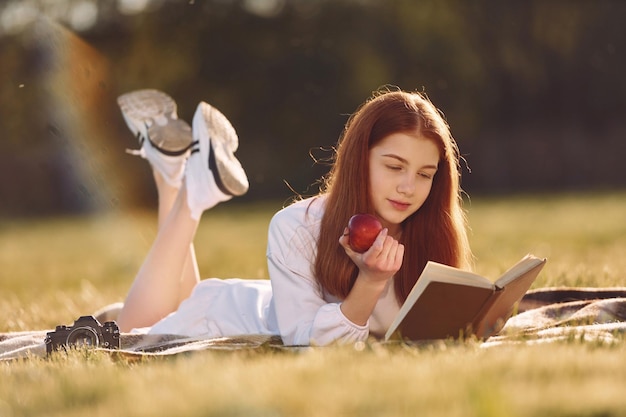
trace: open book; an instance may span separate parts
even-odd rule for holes
[[[424,340],[468,337],[474,335],[482,340],[500,331],[513,312],[516,305],[528,290],[547,261],[528,254],[501,276],[495,283],[479,275],[434,262],[429,261],[387,332],[384,340],[398,338],[412,340]]]

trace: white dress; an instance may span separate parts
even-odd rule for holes
[[[325,197],[316,197],[294,203],[275,214],[269,225],[267,255],[270,280],[222,279],[206,279],[197,284],[190,297],[181,304],[178,310],[152,326],[148,333],[210,337],[233,336],[245,334],[263,334],[280,335],[285,345],[323,345],[333,342],[353,342],[366,339],[370,335],[382,337],[400,308],[393,290],[393,279],[387,285],[366,325],[362,326],[353,323],[344,316],[340,309],[341,300],[320,291],[313,274],[319,225],[324,211]]]

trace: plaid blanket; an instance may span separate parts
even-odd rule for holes
[[[490,338],[482,344],[487,347],[507,343],[542,343],[560,340],[578,339],[583,341],[616,342],[623,340],[626,333],[626,288],[548,288],[531,291],[521,300],[517,314],[510,318],[500,333]]]
[[[529,291],[520,303],[517,314],[510,318],[500,333],[482,342],[482,346],[489,347],[514,343],[541,343],[575,339],[585,341],[616,342],[622,340],[626,334],[626,288],[548,288]],[[169,335],[121,334],[121,348],[117,350],[108,350],[112,355],[128,359],[172,355],[203,350],[274,349],[300,349],[304,347],[283,346],[280,337],[263,335],[246,335],[213,339],[193,338]],[[33,357],[46,357],[46,349],[44,341],[48,330],[37,331],[0,333],[0,360],[10,360]]]

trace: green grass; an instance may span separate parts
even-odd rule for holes
[[[154,359],[131,363],[94,352],[76,352],[50,360],[36,359],[0,364],[0,416],[56,416],[103,415],[162,416],[531,416],[626,416],[626,345],[622,342],[610,345],[572,341],[542,345],[481,348],[475,343],[444,343],[423,347],[367,345],[319,348],[298,352],[266,350],[242,352],[205,352],[165,359]],[[44,329],[67,323],[110,302],[122,300],[155,232],[154,213],[115,213],[89,217],[25,221],[0,220],[0,294],[0,331]],[[468,207],[477,271],[494,279],[527,252],[548,257],[548,263],[534,286],[625,286],[626,261],[626,193],[500,198],[474,197]],[[204,216],[196,241],[200,269],[204,277],[266,277],[265,239],[268,222],[280,203],[244,205],[228,203]]]

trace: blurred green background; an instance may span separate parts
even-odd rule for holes
[[[5,0],[0,6],[0,216],[36,216],[74,213],[111,208],[153,206],[155,193],[148,166],[123,152],[137,143],[124,124],[114,99],[124,92],[144,88],[160,88],[177,100],[180,116],[189,122],[199,101],[204,100],[218,107],[233,123],[240,136],[239,157],[250,176],[251,187],[246,200],[289,198],[295,192],[306,195],[317,192],[316,180],[327,171],[326,161],[348,117],[376,88],[386,85],[425,92],[445,115],[470,169],[463,168],[463,188],[471,194],[624,189],[626,65],[626,1],[612,0],[104,0]]]

